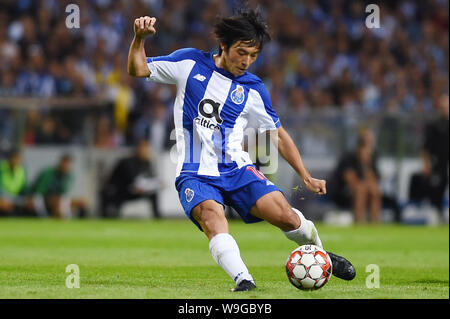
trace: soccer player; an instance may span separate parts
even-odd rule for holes
[[[147,78],[151,81],[177,85],[177,93],[174,105],[174,115],[178,160],[175,185],[182,205],[186,214],[192,221],[209,238],[209,249],[214,259],[237,284],[233,291],[247,291],[256,288],[255,282],[241,258],[239,247],[229,232],[224,206],[228,205],[234,208],[246,223],[264,220],[281,229],[287,237],[299,245],[312,244],[323,247],[316,228],[299,210],[291,207],[280,189],[270,182],[256,168],[242,147],[244,132],[247,126],[255,127],[261,132],[267,131],[276,133],[273,139],[278,151],[300,176],[309,191],[322,195],[326,193],[326,181],[312,178],[305,167],[296,145],[281,124],[272,106],[269,94],[260,78],[247,71],[270,38],[266,24],[255,10],[245,10],[234,16],[223,18],[215,24],[214,30],[219,42],[218,54],[191,48],[180,49],[166,56],[147,57],[144,48],[145,37],[156,34],[156,18],[147,16],[136,19],[134,23],[134,38],[130,47],[128,59],[128,73],[133,76]],[[355,269],[345,258],[329,253],[333,267],[333,276],[351,281],[355,275]]]

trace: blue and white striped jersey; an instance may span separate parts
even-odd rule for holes
[[[235,76],[221,68],[216,67],[213,58],[213,53],[190,48],[184,48],[176,51],[167,56],[147,58],[147,63],[150,73],[149,80],[161,83],[174,84],[178,87],[174,107],[174,116],[178,156],[177,177],[183,172],[211,176],[219,176],[246,165],[252,164],[249,154],[243,150],[242,145],[244,137],[244,130],[248,127],[256,128],[260,132],[277,129],[281,125],[278,117],[272,106],[270,96],[263,82],[256,76],[248,72],[240,76]]]

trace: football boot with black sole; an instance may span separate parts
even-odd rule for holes
[[[329,252],[327,252],[330,257],[332,264],[332,275],[341,279],[346,280],[352,280],[354,279],[356,275],[356,271],[352,264],[346,259],[333,253]]]
[[[253,282],[244,279],[234,288],[230,290],[233,292],[237,292],[248,291],[252,290],[256,288],[256,286]]]

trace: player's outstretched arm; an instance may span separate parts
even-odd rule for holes
[[[134,22],[134,37],[129,50],[128,59],[128,72],[131,76],[140,77],[147,77],[151,74],[147,66],[146,55],[144,45],[146,36],[152,35],[156,33],[155,27],[154,26],[156,22],[156,18],[147,16],[143,17],[137,18]]]
[[[311,176],[304,165],[299,151],[297,147],[288,133],[283,127],[279,127],[276,132],[278,134],[271,134],[272,139],[282,157],[284,158],[297,173],[300,177],[306,186],[310,191],[321,195],[326,194],[326,181],[313,178]]]

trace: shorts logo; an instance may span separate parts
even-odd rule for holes
[[[231,92],[231,100],[236,104],[242,104],[245,98],[244,88],[242,86],[238,85],[237,85],[236,89]]]
[[[194,192],[194,191],[189,188],[186,188],[185,192],[186,196],[186,200],[187,202],[191,202],[193,198],[195,193]]]

